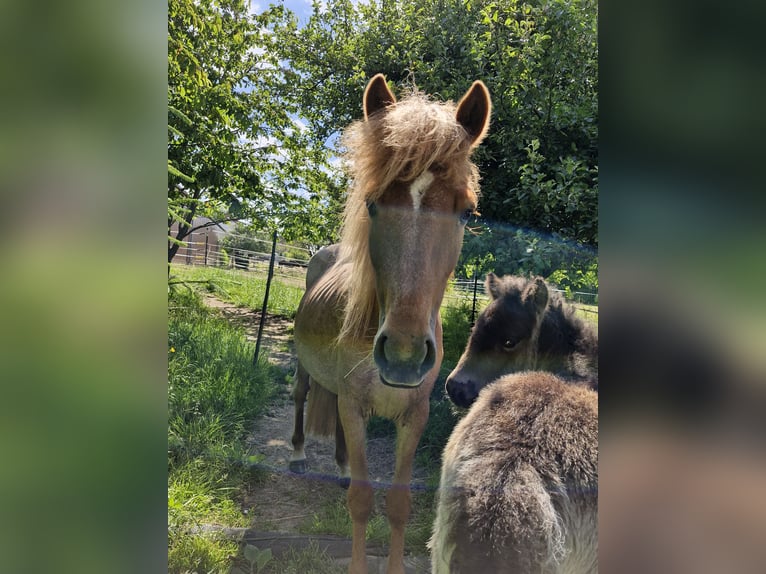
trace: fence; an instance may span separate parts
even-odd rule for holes
[[[455,279],[452,283],[452,288],[445,293],[445,299],[448,303],[457,304],[464,302],[469,302],[477,315],[486,305],[490,299],[486,291],[483,280],[475,279]],[[569,303],[582,312],[594,316],[598,316],[598,294],[577,291],[569,293],[561,289],[551,288],[550,290],[561,294]]]
[[[253,265],[260,263],[268,265],[271,255],[270,251],[257,251],[238,248],[230,249],[231,255],[218,244],[210,241],[206,236],[204,241],[186,241],[185,245],[175,258],[177,262],[189,265],[200,265],[243,269],[247,270]],[[310,250],[303,248],[277,242],[277,250],[275,265],[287,267],[306,267],[312,254]],[[287,256],[279,253],[280,248],[284,254],[284,251],[305,253],[305,257],[299,257]]]
[[[261,274],[267,272],[271,256],[271,252],[240,249],[231,249],[231,256],[219,246],[208,241],[206,236],[204,241],[189,241],[182,255],[176,257],[176,261],[190,265],[201,265],[235,269]],[[301,288],[305,287],[305,271],[312,253],[307,249],[277,242],[273,274],[286,284]],[[450,287],[445,294],[445,303],[454,305],[465,303],[471,304],[475,316],[485,307],[489,300],[483,280],[463,279],[453,279]],[[593,318],[597,317],[598,294],[578,291],[568,293],[559,289],[553,289],[583,313]],[[283,255],[287,252],[293,254],[300,253],[301,257]]]

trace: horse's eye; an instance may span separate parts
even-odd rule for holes
[[[468,209],[463,212],[462,212],[460,216],[460,220],[462,224],[466,224],[471,217],[473,215],[474,211],[473,209]]]
[[[503,344],[503,349],[507,351],[509,351],[513,349],[516,345],[517,344],[510,340],[506,340]]]
[[[367,209],[370,217],[374,217],[375,216],[377,212],[377,208],[375,202],[368,202],[367,205]]]

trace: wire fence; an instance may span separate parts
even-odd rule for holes
[[[202,241],[187,241],[179,250],[173,261],[195,266],[208,266],[250,272],[259,276],[267,273],[272,253],[268,251],[236,248],[223,249],[217,242],[210,241],[206,235]],[[309,249],[277,242],[274,257],[273,275],[281,282],[290,286],[304,288],[306,268],[312,253]],[[457,278],[452,280],[444,298],[445,304],[449,305],[470,304],[476,316],[490,301],[482,279],[463,279]],[[552,290],[561,293],[566,300],[591,319],[598,318],[598,294],[578,291],[570,292],[554,288]],[[292,310],[282,309],[286,313]]]
[[[452,283],[453,288],[445,293],[445,299],[456,302],[460,302],[468,300],[472,302],[476,301],[479,306],[478,308],[482,308],[488,303],[490,298],[486,291],[483,280],[477,278],[476,280],[472,279],[455,279]],[[568,292],[564,290],[555,288],[551,288],[550,290],[561,294],[564,299],[582,311],[587,313],[598,314],[598,294],[594,293],[575,291]]]
[[[174,259],[175,262],[191,265],[200,265],[249,270],[251,266],[261,263],[269,264],[271,255],[270,251],[250,250],[239,248],[224,249],[206,236],[203,240],[193,241],[186,241],[179,249]],[[276,242],[277,250],[275,262],[276,266],[306,268],[312,254],[310,250],[292,245]]]

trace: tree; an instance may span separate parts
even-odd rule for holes
[[[594,0],[412,0],[353,3],[349,0],[331,0],[323,7],[316,3],[313,15],[303,28],[272,26],[282,61],[287,62],[291,73],[290,91],[308,125],[308,133],[316,145],[335,145],[337,132],[362,114],[359,103],[367,79],[382,71],[390,82],[404,86],[416,84],[422,91],[457,100],[473,79],[480,78],[488,85],[494,101],[493,123],[488,137],[476,154],[483,177],[480,208],[485,218],[554,233],[595,246],[597,239],[597,6]]]
[[[328,169],[328,151],[322,146],[315,146],[304,130],[288,84],[295,76],[282,66],[269,26],[275,26],[286,32],[295,26],[294,17],[278,7],[256,18],[250,14],[248,0],[170,0],[168,7],[168,172],[168,262],[172,260],[182,241],[192,231],[195,217],[205,215],[215,223],[243,219],[261,222],[264,227],[298,229],[307,225],[319,226],[311,209],[331,204],[339,192],[338,178]],[[174,222],[178,224],[176,233],[170,233]]]

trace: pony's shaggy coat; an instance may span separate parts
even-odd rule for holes
[[[549,373],[526,372],[507,376],[484,388],[469,412],[455,428],[445,448],[436,520],[430,545],[432,550],[432,570],[435,574],[492,572],[525,573],[597,573],[597,484],[598,410],[596,393],[582,386],[571,385]]]

